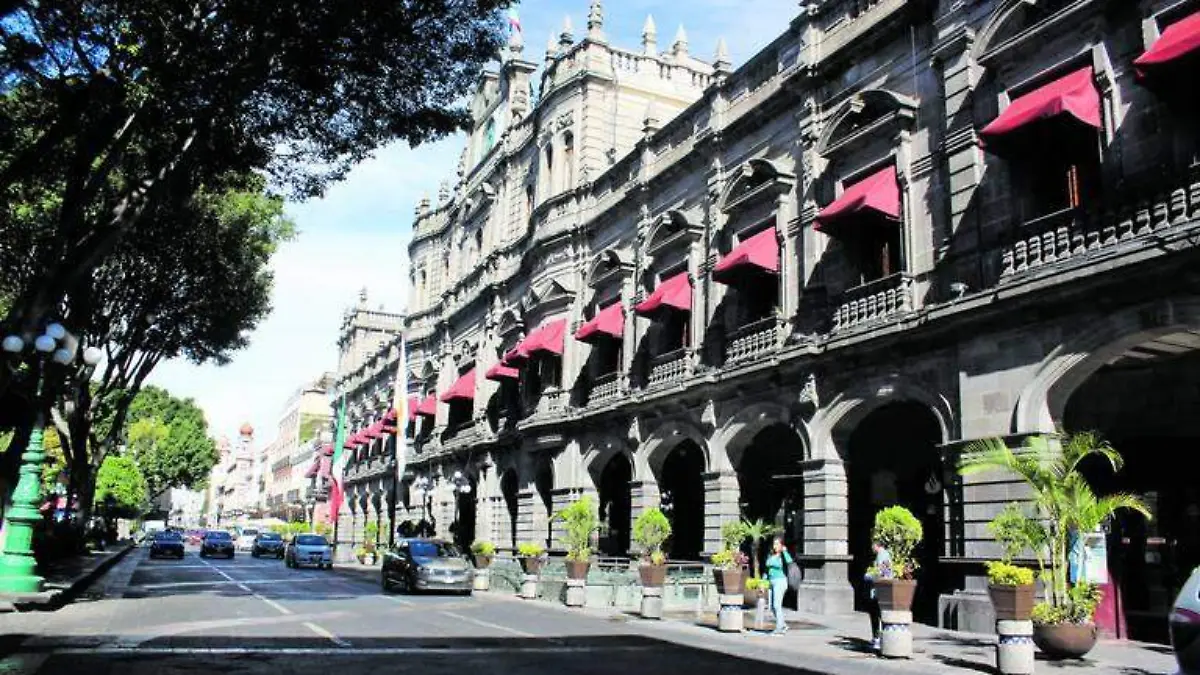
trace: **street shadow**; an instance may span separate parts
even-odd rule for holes
[[[847,651],[862,654],[875,654],[876,651],[870,640],[857,637],[842,635],[838,635],[830,643],[831,645]]]
[[[81,673],[151,672],[169,674],[210,670],[215,663],[231,663],[237,672],[260,673],[288,672],[298,675],[325,675],[337,669],[359,672],[397,669],[429,675],[460,675],[464,672],[514,673],[543,672],[595,673],[636,672],[667,666],[667,672],[685,672],[695,675],[753,671],[756,675],[821,675],[818,671],[692,647],[646,636],[630,635],[589,635],[535,638],[495,637],[414,637],[376,638],[347,636],[339,645],[320,637],[176,636],[149,639],[134,646],[122,647],[120,635],[97,636],[89,648],[69,647],[69,653],[55,653],[61,646],[43,637],[26,645],[29,635],[12,635],[0,643],[12,653],[45,657],[38,670],[39,675],[76,675]]]
[[[932,654],[931,659],[948,666],[992,674],[996,670],[994,666],[990,664],[973,661],[966,659],[938,654]]]

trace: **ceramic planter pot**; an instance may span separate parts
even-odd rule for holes
[[[743,590],[742,583],[742,570],[713,569],[714,579],[717,587],[718,593],[726,595],[740,594]]]
[[[1052,659],[1079,659],[1088,653],[1095,645],[1097,641],[1097,627],[1093,624],[1067,624],[1039,624],[1034,626],[1033,641],[1042,652]]]
[[[759,599],[768,599],[770,591],[767,589],[761,589],[757,588],[753,589],[746,587],[752,577],[744,575],[742,583],[743,603],[744,607],[751,608],[756,607],[757,603]]]
[[[486,569],[490,567],[493,559],[491,555],[473,555],[472,559],[475,569]]]
[[[568,578],[576,580],[586,579],[590,563],[588,560],[580,561],[569,560],[565,563]]]
[[[889,579],[880,579],[875,582],[876,597],[882,611],[910,611],[915,593],[917,581],[913,580]]]
[[[665,583],[667,569],[666,565],[643,564],[639,568],[642,587],[662,587]]]
[[[1028,621],[1031,617],[1036,595],[1036,587],[1032,584],[1026,585],[989,585],[989,592],[997,620]]]
[[[520,564],[523,572],[528,575],[538,575],[544,563],[544,559],[540,557],[532,557],[534,558],[524,557],[519,559]]]

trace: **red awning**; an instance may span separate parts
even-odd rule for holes
[[[889,166],[846,187],[840,196],[818,213],[813,226],[814,230],[828,232],[831,225],[840,220],[851,216],[871,214],[878,215],[891,220],[898,220],[900,216],[900,195],[895,166]]]
[[[332,457],[323,456],[320,460],[319,464],[318,475],[323,478],[331,478]]]
[[[417,414],[430,417],[435,417],[437,413],[437,400],[434,394],[430,393],[420,403],[416,408]]]
[[[331,457],[334,453],[333,444],[326,444],[321,448],[321,453],[326,456],[330,456]]]
[[[1144,76],[1148,69],[1173,62],[1189,54],[1200,52],[1200,12],[1196,12],[1168,26],[1150,48],[1133,62],[1137,70],[1139,76]]]
[[[396,408],[390,408],[385,415],[382,421],[385,425],[393,423],[397,420],[398,413]]]
[[[577,341],[592,342],[601,338],[608,338],[621,339],[623,335],[625,312],[622,304],[619,300],[610,304],[597,312],[594,317],[582,325],[576,332],[574,336]]]
[[[744,272],[762,272],[770,274],[779,274],[779,245],[773,225],[743,240],[728,254],[719,261],[713,270],[712,276],[715,281],[727,284],[735,282]]]
[[[528,358],[536,353],[543,352],[561,356],[564,349],[564,339],[566,327],[566,319],[556,319],[545,323],[527,336],[517,347],[515,351],[518,358]]]
[[[418,413],[418,409],[420,404],[419,397],[415,396],[409,396],[407,400],[407,417],[410,422],[416,419]]]
[[[458,378],[445,393],[441,394],[440,401],[447,402],[458,400],[473,400],[475,392],[475,370],[472,368]]]
[[[690,311],[692,300],[692,290],[691,281],[686,272],[682,272],[661,282],[647,298],[633,307],[636,314],[644,316],[651,316],[662,309],[673,309],[683,311]]]
[[[485,378],[494,381],[500,381],[506,379],[514,380],[519,378],[520,374],[518,369],[507,364],[506,360],[502,360],[495,364],[486,371]]]
[[[368,427],[363,433],[368,440],[380,438],[384,435],[382,422],[375,422]]]
[[[980,131],[980,135],[988,142],[1000,139],[1009,134],[1040,120],[1066,116],[1091,127],[1098,128],[1102,126],[1099,93],[1095,85],[1092,68],[1088,66],[1040,87],[1017,98],[996,118]]]

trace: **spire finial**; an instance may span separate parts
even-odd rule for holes
[[[657,51],[657,32],[655,23],[652,16],[648,14],[643,27],[642,36],[642,43],[645,55],[655,55]]]
[[[714,69],[719,72],[729,73],[732,69],[732,65],[725,38],[722,36],[718,38],[713,65]]]
[[[688,37],[683,25],[680,24],[675,35],[674,42],[672,49],[673,53],[678,56],[685,56],[688,52]]]
[[[572,22],[569,15],[565,15],[563,25],[562,32],[559,38],[559,42],[564,48],[568,47],[574,43],[574,39]]]
[[[450,184],[448,180],[442,180],[439,186],[438,200],[440,204],[448,201],[450,197]]]
[[[555,35],[552,32],[547,41],[545,57],[547,64],[553,61],[557,57],[558,51],[558,42]]]
[[[603,39],[603,8],[601,0],[592,0],[589,12],[587,25],[589,38],[596,40]]]
[[[661,128],[658,110],[658,108],[653,97],[647,105],[645,110],[643,122],[643,134],[648,137],[652,135]]]

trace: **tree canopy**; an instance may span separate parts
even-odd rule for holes
[[[135,517],[141,514],[147,503],[147,491],[146,482],[136,463],[130,457],[113,455],[106,458],[97,472],[95,498],[96,507],[105,508],[110,497],[112,508],[106,515],[125,517]]]
[[[146,387],[135,397],[129,413],[128,449],[145,478],[149,496],[152,500],[172,488],[194,488],[202,484],[220,457],[215,443],[208,435],[207,422],[202,412],[191,399],[178,399],[158,387]]]

